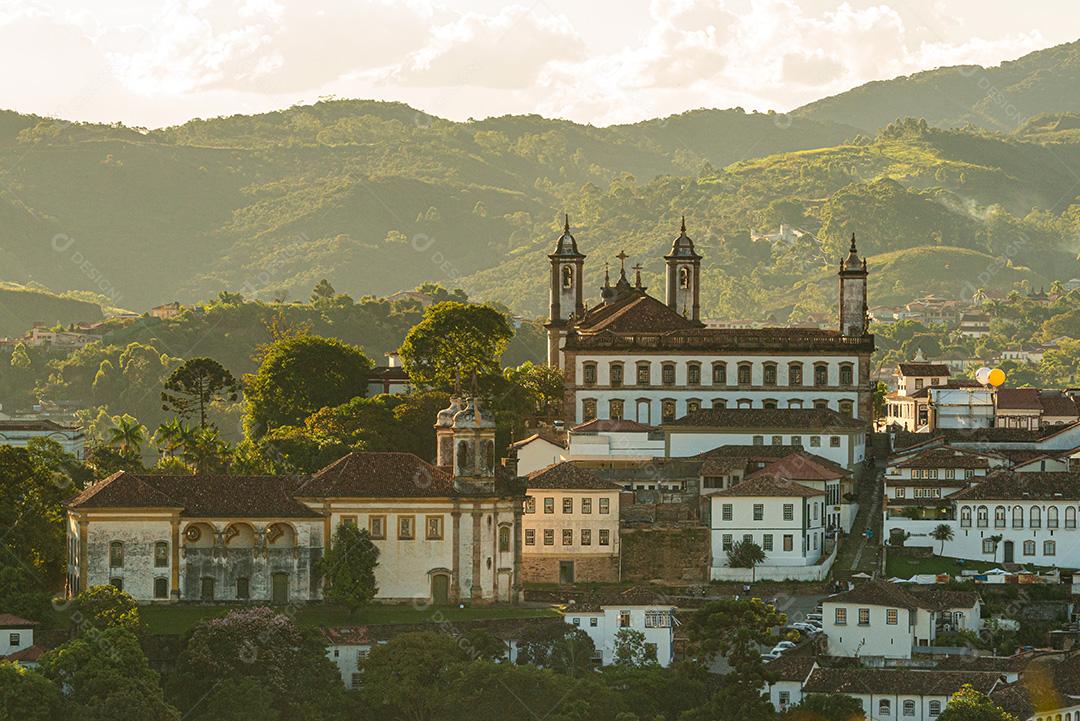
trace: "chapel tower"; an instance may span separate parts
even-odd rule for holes
[[[466,399],[464,407],[453,416],[453,483],[455,491],[465,494],[493,494],[495,490],[495,420],[492,412],[483,407],[481,400],[475,396]]]
[[[583,295],[583,264],[586,256],[579,252],[574,238],[570,232],[568,214],[564,223],[564,232],[558,239],[554,252],[549,254],[550,266],[549,295],[549,317],[545,325],[548,331],[548,364],[557,368],[561,365],[559,354],[562,340],[565,336],[571,317],[581,317],[585,311]]]
[[[674,240],[670,253],[664,257],[666,268],[666,305],[685,317],[695,321],[700,320],[700,264],[702,257],[696,253],[693,242],[686,233],[685,217],[683,216],[680,235]]]
[[[867,280],[868,274],[866,260],[860,258],[857,251],[855,237],[853,232],[848,255],[840,261],[839,280],[839,323],[841,336],[860,337],[868,335]]]

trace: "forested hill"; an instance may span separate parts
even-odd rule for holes
[[[813,102],[795,111],[794,115],[824,121],[840,121],[868,131],[875,131],[898,117],[923,117],[931,124],[943,127],[959,127],[970,124],[989,130],[1010,131],[1021,125],[1027,118],[1041,113],[1080,111],[1080,40],[1034,52],[995,67],[985,68],[975,65],[946,67],[888,80],[868,83],[843,93]]]
[[[623,249],[643,265],[646,281],[657,288],[662,259],[683,212],[705,258],[704,312],[710,317],[748,316],[784,320],[833,308],[832,265],[851,232],[859,232],[862,249],[888,263],[891,275],[874,277],[872,304],[903,302],[924,291],[956,296],[981,286],[1006,290],[1022,279],[1035,286],[1078,276],[1080,125],[1066,110],[1077,102],[1075,93],[1056,93],[1057,104],[1029,102],[1024,109],[1047,111],[1006,132],[935,129],[940,113],[861,131],[879,125],[853,113],[820,120],[809,108],[793,115],[705,109],[631,125],[600,128],[534,116],[511,116],[464,122],[450,122],[398,103],[338,99],[259,115],[200,120],[161,130],[79,124],[0,111],[0,280],[95,293],[112,305],[140,311],[172,299],[195,303],[227,290],[267,300],[304,298],[322,277],[353,298],[385,295],[429,281],[466,290],[474,299],[494,299],[527,316],[544,312],[546,255],[567,211],[586,254],[589,289],[600,286],[604,262]],[[1015,63],[1033,69],[1022,84],[1026,99],[1071,83],[1071,61],[1036,69],[1030,56]],[[775,231],[782,222],[807,232],[793,245],[751,241],[751,231]],[[925,114],[913,99],[910,112],[888,110],[887,117]],[[1073,45],[1049,50],[1071,57]]]

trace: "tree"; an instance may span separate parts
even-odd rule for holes
[[[199,427],[207,427],[207,410],[214,401],[235,402],[238,396],[239,385],[231,373],[215,360],[205,357],[198,357],[187,360],[166,378],[161,396],[162,410],[174,412],[183,420],[188,420],[194,415],[199,419]]]
[[[265,693],[262,687],[255,679],[245,678],[241,679],[226,679],[213,689],[203,702],[194,708],[191,717],[192,721],[278,721],[281,713],[273,706],[273,699]]]
[[[136,719],[140,721],[176,721],[180,718],[177,710],[165,702],[157,673],[151,668],[136,636],[124,627],[110,627],[93,636],[81,636],[45,653],[40,662],[42,673],[55,684],[65,690],[63,705],[67,712],[60,717],[92,721],[107,721],[119,719]]]
[[[15,565],[0,565],[0,609],[17,616],[44,623],[50,622],[53,618],[52,594],[49,593],[45,580],[39,572],[21,564]]]
[[[990,698],[974,689],[971,685],[966,684],[954,693],[943,711],[938,717],[939,721],[1017,721],[1015,716],[994,703]]]
[[[254,607],[232,611],[224,617],[202,621],[192,629],[185,647],[179,656],[168,686],[169,696],[185,714],[192,712],[201,699],[216,690],[219,683],[249,680],[259,687],[284,719],[341,719],[344,704],[344,692],[337,667],[326,657],[324,641],[318,631],[299,627],[291,618],[265,607]],[[201,715],[214,711],[198,709]]]
[[[97,633],[110,628],[120,628],[133,633],[141,633],[142,625],[137,602],[131,595],[109,584],[90,587],[80,592],[74,600],[71,620],[76,630],[80,635],[86,633]]]
[[[31,360],[25,346],[22,342],[18,342],[13,349],[10,359],[10,364],[13,369],[24,370],[31,368]]]
[[[353,612],[359,607],[370,602],[378,592],[375,576],[375,569],[378,565],[379,550],[371,540],[368,529],[359,529],[354,523],[341,523],[335,532],[332,545],[320,562],[322,573],[330,583],[323,596],[329,601],[344,604]]]
[[[165,455],[173,456],[178,449],[182,448],[190,437],[190,431],[179,418],[174,417],[158,426],[153,438],[160,451],[164,450]]]
[[[943,555],[944,548],[944,544],[949,541],[953,540],[954,536],[953,528],[948,524],[943,523],[938,525],[932,530],[931,535],[933,539],[941,542],[941,547],[938,555]]]
[[[282,337],[270,345],[256,373],[245,377],[245,429],[250,437],[259,438],[275,427],[300,424],[310,415],[321,408],[337,406],[355,397],[365,395],[368,375],[373,364],[359,348],[334,339],[308,335]]]
[[[853,697],[842,694],[809,694],[798,704],[788,709],[781,717],[781,721],[860,721],[865,719],[865,713],[859,700]]]
[[[576,678],[590,671],[592,666],[595,647],[590,637],[581,629],[559,622],[553,622],[548,624],[533,624],[523,630],[518,641],[518,650],[517,663],[522,664],[531,664]]]
[[[126,454],[137,456],[146,440],[146,429],[132,416],[126,414],[114,418],[114,425],[107,431],[108,435],[107,443],[109,447],[115,448]]]
[[[400,349],[403,364],[413,384],[422,387],[452,388],[455,382],[475,376],[484,380],[500,375],[500,359],[514,333],[505,315],[492,307],[448,301],[428,306],[424,313],[423,320],[409,331]]]
[[[749,600],[721,600],[708,602],[689,617],[684,627],[689,639],[689,648],[692,657],[700,663],[709,664],[718,656],[723,656],[732,669],[725,679],[725,690],[732,698],[719,704],[720,708],[728,707],[731,702],[747,703],[749,708],[756,707],[760,692],[767,679],[760,657],[758,646],[771,643],[774,629],[784,625],[787,617],[759,599]]]
[[[644,633],[630,628],[623,628],[618,631],[614,640],[614,663],[618,665],[638,667],[651,663],[656,663],[655,652],[651,652],[646,645]]]
[[[310,300],[313,305],[317,305],[322,301],[332,300],[336,296],[336,291],[330,282],[324,278],[315,285],[311,294]]]
[[[408,719],[415,721],[434,721],[448,718],[459,705],[452,692],[462,666],[471,662],[468,653],[456,639],[447,634],[428,632],[400,634],[387,643],[374,646],[362,664],[363,682],[361,693],[365,706],[372,710],[371,718]]]
[[[186,441],[182,455],[184,462],[198,473],[220,473],[227,471],[230,448],[228,444],[221,440],[217,428],[210,426],[196,428]]]
[[[736,543],[729,549],[727,553],[729,566],[735,568],[748,568],[752,570],[752,578],[756,578],[756,565],[762,563],[766,558],[764,551],[758,545],[751,541],[744,540]]]
[[[55,466],[56,459],[48,453],[56,444],[39,444],[32,441],[27,449],[0,445],[0,529],[0,563],[33,570],[43,582],[43,589],[55,588],[64,577],[67,553],[63,503],[81,488],[70,477]]]
[[[60,697],[57,687],[41,674],[18,663],[0,660],[0,721],[53,721],[60,707]]]

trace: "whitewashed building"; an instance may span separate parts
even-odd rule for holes
[[[475,399],[440,412],[436,426],[439,464],[434,466],[409,453],[351,453],[308,477],[164,476],[118,472],[84,490],[67,504],[69,556],[67,590],[70,596],[89,586],[112,583],[142,601],[305,601],[323,597],[319,563],[340,524],[354,524],[367,529],[380,554],[376,572],[377,600],[483,604],[516,601],[519,595],[520,525],[523,497],[515,480],[494,462],[494,419]]]
[[[597,610],[566,610],[564,617],[565,622],[583,630],[593,641],[601,665],[611,665],[614,661],[620,630],[639,631],[644,637],[646,654],[662,667],[670,666],[675,657],[674,630],[677,623],[675,617],[676,607],[661,604],[629,605],[603,605]]]
[[[326,641],[326,655],[337,666],[343,685],[348,689],[358,688],[362,678],[360,666],[377,642],[370,636],[367,626],[358,627],[327,627],[321,629]]]
[[[562,461],[567,454],[567,442],[565,438],[565,433],[557,433],[549,431],[539,431],[510,445],[510,451],[516,462],[516,469],[518,474],[525,475]]]
[[[44,649],[34,642],[34,632],[39,622],[29,620],[7,613],[0,613],[0,660],[18,663],[25,666],[36,667]]]
[[[81,460],[85,457],[85,434],[83,429],[62,425],[46,418],[36,420],[0,420],[0,445],[25,448],[32,439],[47,439],[59,443],[63,450]]]
[[[582,287],[585,256],[580,251],[567,223],[550,259],[550,306],[548,322],[548,362],[565,372],[566,397],[563,405],[568,425],[594,419],[631,420],[648,425],[662,424],[704,408],[828,408],[867,421],[873,416],[869,365],[875,342],[868,330],[866,297],[867,269],[852,240],[848,255],[840,262],[840,310],[834,331],[814,328],[720,328],[707,326],[700,318],[700,257],[684,228],[665,257],[665,300],[648,295],[638,273],[632,285],[626,275],[625,254],[620,254],[621,274],[614,286],[606,279],[600,303],[586,308]]]

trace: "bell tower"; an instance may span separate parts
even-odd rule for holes
[[[549,295],[550,300],[548,321],[544,324],[548,331],[548,365],[560,367],[560,348],[573,316],[580,317],[585,312],[582,286],[584,261],[586,256],[580,253],[570,230],[568,215],[565,215],[564,233],[558,238],[556,247],[553,253],[549,254],[550,266]]]
[[[493,413],[482,406],[480,399],[474,396],[466,400],[463,408],[453,416],[453,483],[455,491],[465,494],[492,494],[495,489],[495,422]]]
[[[840,261],[839,280],[839,329],[842,336],[861,337],[868,334],[867,280],[868,274],[866,260],[859,257],[856,246],[855,236],[853,232],[848,255]]]
[[[693,242],[686,233],[685,217],[683,217],[679,236],[674,241],[670,253],[664,257],[666,268],[666,304],[681,315],[695,321],[700,321],[700,263],[703,257],[696,253]]]

